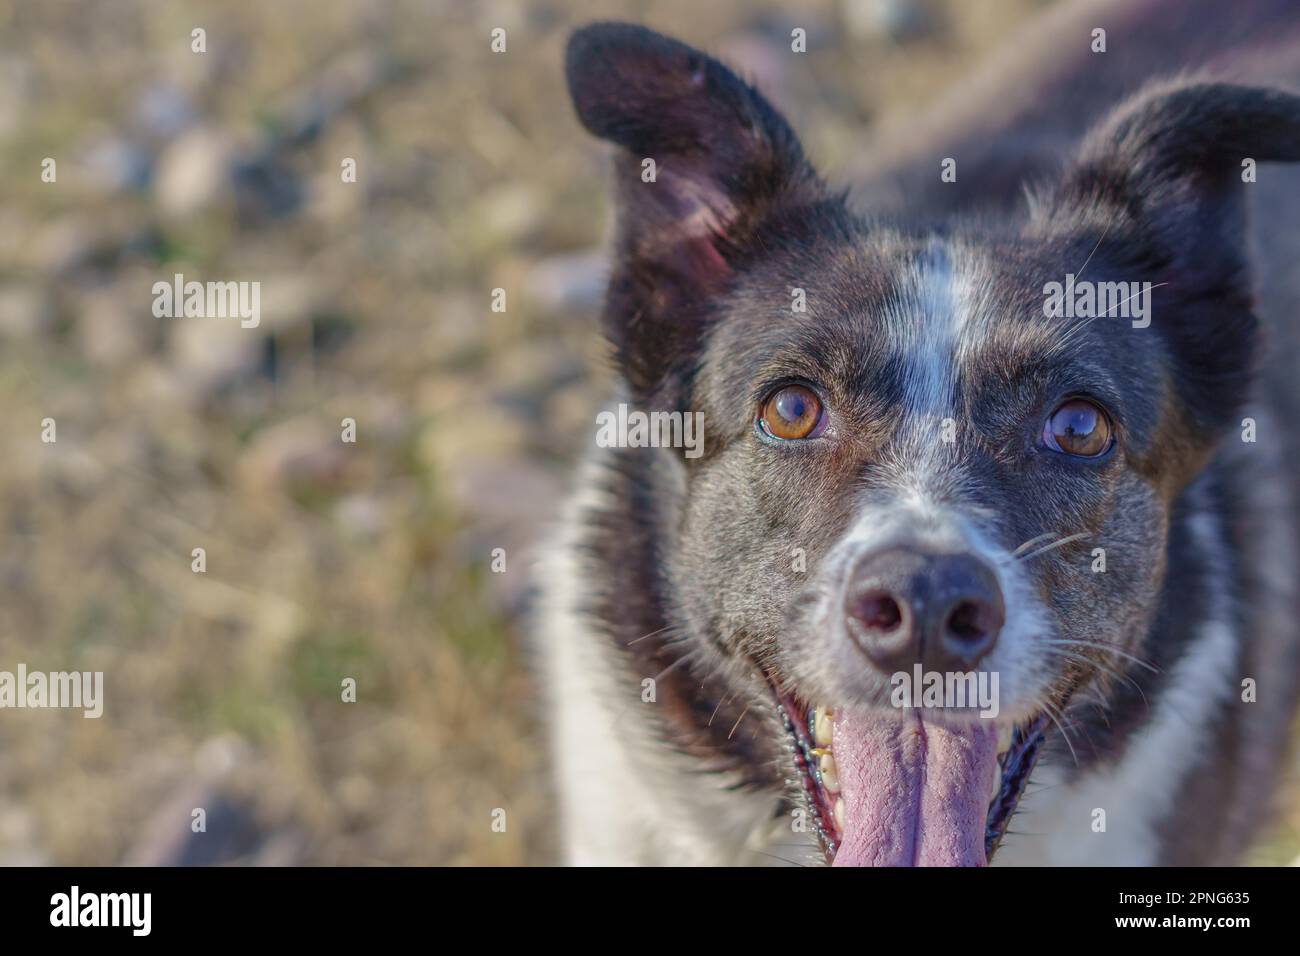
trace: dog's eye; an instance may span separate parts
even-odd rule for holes
[[[1063,403],[1050,415],[1045,424],[1042,438],[1048,448],[1074,456],[1089,458],[1097,457],[1109,450],[1113,442],[1111,423],[1105,412],[1098,405],[1083,399],[1072,399]]]
[[[802,385],[791,384],[774,391],[765,401],[760,415],[760,426],[766,434],[781,440],[793,440],[816,437],[824,422],[823,408],[819,399],[812,390]]]

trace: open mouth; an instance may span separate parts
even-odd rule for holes
[[[986,865],[999,847],[1041,749],[1048,718],[1043,713],[1013,728],[991,723],[957,727],[928,720],[917,711],[845,710],[811,707],[773,688],[808,812],[828,862],[834,865]]]

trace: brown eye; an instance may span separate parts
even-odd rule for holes
[[[1049,417],[1044,427],[1043,440],[1049,448],[1074,456],[1090,458],[1104,454],[1112,446],[1112,429],[1109,419],[1104,411],[1092,402],[1081,399],[1072,399],[1059,406]]]
[[[802,385],[787,385],[772,393],[763,404],[760,421],[762,429],[770,436],[784,440],[793,440],[815,437],[819,433],[824,417],[821,402],[812,390]]]

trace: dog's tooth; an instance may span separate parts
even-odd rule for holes
[[[846,812],[844,800],[842,798],[836,800],[833,810],[836,826],[842,834],[845,827],[845,816]]]
[[[989,802],[992,803],[997,797],[1001,789],[1002,776],[1000,764],[995,761],[992,768],[990,785]]]
[[[819,771],[823,787],[830,795],[838,794],[840,790],[840,784],[833,755],[825,752],[819,759]]]
[[[830,747],[832,743],[832,718],[831,711],[825,707],[819,707],[815,709],[814,720],[814,732],[815,742],[822,747]]]

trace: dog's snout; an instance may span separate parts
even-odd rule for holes
[[[894,547],[862,554],[851,568],[844,595],[847,631],[875,667],[886,673],[909,670],[919,661],[927,671],[967,672],[992,650],[1005,619],[1004,601],[996,574],[987,563],[970,554],[929,554],[912,548]]]

